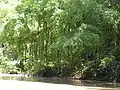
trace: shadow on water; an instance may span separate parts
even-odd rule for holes
[[[71,79],[57,78],[44,78],[34,77],[30,77],[15,75],[0,75],[0,80],[12,80],[25,81],[40,82],[50,83],[63,84],[73,85],[80,86],[86,86],[99,87],[114,88],[120,88],[120,83],[113,83],[101,82],[97,81],[85,80],[75,80]]]

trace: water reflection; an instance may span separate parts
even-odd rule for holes
[[[120,84],[118,83],[112,83],[100,82],[96,81],[84,80],[75,80],[71,79],[57,78],[45,78],[31,77],[21,76],[15,75],[11,75],[3,76],[4,75],[0,76],[0,80],[14,80],[25,81],[40,82],[52,83],[63,84],[75,85],[80,86],[85,86],[100,87],[114,88],[118,87],[116,88],[120,87]]]

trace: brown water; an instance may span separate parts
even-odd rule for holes
[[[98,87],[113,88],[113,90],[116,88],[119,88],[116,90],[120,90],[119,87],[120,89],[120,83],[114,83],[102,82],[87,80],[76,80],[70,79],[56,78],[45,78],[31,77],[22,76],[16,75],[0,75],[0,80],[12,80],[25,81],[40,82],[50,83],[61,84],[66,84],[70,85],[83,86]]]

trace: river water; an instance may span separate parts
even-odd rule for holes
[[[0,75],[0,80],[12,80],[25,81],[40,82],[50,83],[61,84],[66,84],[70,85],[83,86],[98,87],[113,88],[113,89],[114,90],[114,88],[120,88],[120,83],[115,83],[101,82],[97,81],[85,80],[75,80],[71,79],[57,78],[45,78],[31,77],[16,75]],[[120,89],[117,89],[119,90],[120,90]]]

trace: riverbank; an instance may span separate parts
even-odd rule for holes
[[[113,90],[113,88],[109,88],[95,87],[80,86],[67,85],[63,84],[52,84],[48,83],[36,82],[32,82],[20,81],[10,80],[12,81],[6,80],[0,80],[0,90]],[[114,90],[119,90],[120,88],[114,88]],[[7,88],[6,86],[7,84]]]
[[[119,88],[120,84],[118,83],[113,83],[103,82],[88,80],[78,80],[67,78],[63,78],[53,77],[55,78],[48,77],[50,78],[46,77],[47,78],[43,77],[36,77],[28,76],[18,75],[2,74],[2,76],[0,76],[0,80],[4,80],[7,81],[5,80],[10,81],[14,81],[12,80],[17,81],[31,82],[42,83],[54,84],[63,85],[68,85],[77,86],[82,87],[80,86],[85,87],[92,87],[96,88],[100,87],[105,88],[108,90],[112,90],[110,89],[108,89],[109,88],[112,88],[112,89],[115,88]]]
[[[0,77],[18,77],[31,78],[29,77],[41,79],[41,78],[44,79],[48,79],[46,78],[51,79],[61,80],[59,79],[64,80],[74,80],[72,81],[76,80],[81,81],[93,82],[100,83],[98,82],[111,83],[117,83],[119,82],[114,82],[110,81],[112,82],[108,81],[103,81],[91,79],[83,79],[75,77],[45,77],[35,76],[27,74],[12,74],[0,73]]]

